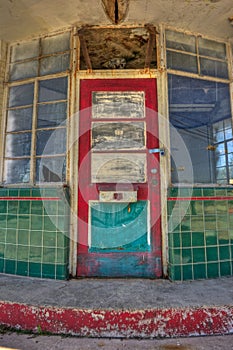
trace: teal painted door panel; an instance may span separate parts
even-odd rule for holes
[[[150,250],[149,239],[147,231],[148,221],[148,201],[139,201],[134,203],[108,203],[92,202],[90,206],[91,208],[90,242],[89,252],[141,252]]]

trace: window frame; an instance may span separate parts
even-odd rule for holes
[[[218,38],[214,38],[199,34],[191,32],[179,30],[173,27],[165,26],[164,31],[165,66],[168,73],[182,75],[190,75],[188,76],[204,79],[217,81],[230,82],[232,77],[232,63],[231,50],[230,43],[223,40],[219,40]],[[197,73],[190,72],[183,70],[176,69],[167,67],[167,51],[171,52],[175,52],[179,54],[186,55],[192,57],[196,57],[197,69]],[[171,48],[167,48],[166,33],[168,31],[178,33],[189,36],[193,36],[195,39],[195,45],[196,53],[192,53],[191,51],[179,50]],[[201,73],[201,65],[200,63],[201,59],[208,59],[213,61],[226,63],[227,65],[228,78],[224,78],[207,75]],[[203,55],[199,53],[199,49],[198,40],[202,39],[211,41],[225,45],[226,53],[226,59],[217,58],[212,56]]]
[[[233,130],[233,85],[232,81],[233,75],[233,54],[230,43],[226,41],[216,38],[210,37],[196,33],[188,31],[184,31],[170,26],[162,26],[163,30],[163,36],[162,45],[164,49],[162,57],[163,57],[164,66],[166,73],[166,81],[167,101],[168,121],[170,121],[169,107],[168,88],[168,75],[174,75],[215,82],[224,83],[229,85],[230,102],[231,112],[232,132]],[[194,36],[197,45],[198,38],[206,39],[212,41],[219,43],[225,44],[226,52],[226,59],[224,60],[207,56],[199,55],[197,47],[196,49],[196,53],[193,53],[179,50],[171,49],[171,51],[198,57],[198,73],[194,73],[182,70],[167,68],[167,56],[166,33],[167,30],[171,31],[176,32],[190,36]],[[221,78],[208,75],[204,75],[200,74],[200,64],[199,57],[202,57],[212,59],[216,61],[222,61],[227,63],[228,73],[228,78]],[[199,186],[208,187],[212,187],[216,186],[221,187],[232,187],[232,183],[221,184],[223,183],[217,183],[216,178],[216,165],[215,167],[213,175],[215,179],[215,183],[206,183],[194,182],[190,184],[178,182],[173,182],[172,178],[171,157],[169,160],[169,166],[168,181],[172,186],[176,186],[180,187],[184,186],[201,187]],[[168,129],[169,147],[171,147],[170,142],[170,131]],[[227,177],[229,174],[229,169],[227,169]]]
[[[36,154],[36,133],[40,131],[64,129],[66,130],[66,134],[65,153],[61,154],[62,155],[56,154],[46,155],[46,158],[55,158],[61,156],[65,158],[68,164],[67,153],[68,155],[69,134],[69,125],[70,107],[71,79],[72,65],[73,59],[72,54],[73,34],[71,29],[66,30],[53,33],[36,38],[41,43],[42,38],[50,38],[64,34],[69,32],[69,52],[70,56],[69,61],[69,67],[65,71],[61,72],[44,75],[32,77],[11,81],[10,82],[9,77],[11,66],[11,62],[12,47],[18,43],[12,43],[8,48],[6,71],[6,87],[4,93],[4,105],[2,119],[2,138],[0,147],[2,151],[0,166],[0,182],[2,186],[11,187],[31,187],[40,186],[47,187],[52,185],[57,186],[66,185],[68,181],[68,166],[66,166],[65,176],[65,180],[53,182],[40,182],[36,180],[36,165],[37,159],[41,159],[44,157]],[[14,131],[7,131],[7,111],[31,106],[32,110],[32,127],[28,130],[31,134],[31,148],[29,157],[6,157],[5,153],[6,147],[6,137],[10,134],[18,134],[26,132],[26,130]],[[64,122],[65,126],[43,127],[37,127],[37,120],[38,106],[48,104],[57,103],[61,103],[66,102],[66,118]],[[44,81],[58,78],[67,78],[67,84],[66,99],[60,100],[55,100],[44,102],[39,102],[38,98],[40,81]],[[12,159],[24,159],[26,158],[30,159],[30,178],[28,182],[5,182],[4,176],[5,168],[5,160]],[[30,83],[34,85],[33,99],[31,105],[9,107],[9,98],[10,88],[17,86],[22,86]],[[47,54],[45,57],[50,57],[59,55],[61,52]],[[19,43],[29,43],[34,40],[28,40]],[[38,56],[36,59],[40,60],[42,56]],[[33,61],[36,58],[32,58]],[[26,59],[28,62],[30,59]]]

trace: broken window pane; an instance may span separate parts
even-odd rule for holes
[[[46,155],[61,154],[65,153],[66,147],[66,129],[57,129],[53,130],[38,131],[37,134],[36,154],[39,155]]]
[[[31,130],[32,126],[32,108],[30,107],[28,108],[23,108],[19,109],[9,110],[7,116],[7,132],[17,131],[30,130]]]
[[[176,53],[178,52],[167,51],[167,68],[170,69],[180,70],[183,71],[195,73],[198,73],[197,60],[196,56],[194,56],[186,54]]]
[[[226,59],[226,45],[223,43],[218,42],[202,38],[198,38],[199,53],[200,55],[214,57],[212,58]]]
[[[148,47],[149,31],[145,28],[140,27],[136,28],[123,28],[116,27],[112,28],[83,28],[82,32],[88,51],[93,69],[137,69],[144,68],[147,49]],[[150,67],[157,68],[156,45],[154,45]],[[80,69],[88,69],[87,63],[84,57],[82,49],[81,48],[80,57]]]
[[[42,105],[38,105],[37,127],[38,128],[42,128],[55,127],[60,125],[61,123],[64,127],[64,122],[66,119],[67,107],[67,103],[63,102],[59,103],[53,103]]]
[[[68,51],[70,48],[70,33],[68,32],[63,34],[45,38],[41,40],[42,46],[42,55],[46,55],[55,53],[60,52]]]
[[[8,184],[21,183],[28,183],[30,179],[30,159],[19,159],[17,160],[5,160],[4,165],[4,182]]]
[[[35,40],[25,43],[18,44],[13,46],[11,50],[11,62],[15,62],[18,61],[33,58],[39,56],[39,39]]]
[[[9,91],[9,101],[8,106],[11,107],[31,105],[33,104],[34,92],[34,84],[32,83],[28,84],[11,87]]]
[[[66,160],[65,156],[61,156],[63,157],[45,158],[38,158],[36,161],[36,181],[39,182],[64,182],[66,178]]]
[[[70,55],[68,54],[62,54],[64,55],[60,55],[48,57],[41,59],[40,64],[40,75],[54,74],[59,72],[63,72],[69,69],[70,57]]]
[[[6,137],[6,143],[5,156],[8,157],[16,157],[29,156],[31,151],[31,133],[21,133],[17,134],[7,134]]]
[[[40,81],[39,84],[39,102],[45,102],[50,101],[63,100],[67,99],[67,89],[68,85],[67,81],[67,77],[61,77],[63,78],[58,78]]]
[[[38,74],[38,61],[36,60],[35,60],[27,62],[19,63],[11,65],[10,74],[10,81],[14,81],[27,78],[36,77]]]

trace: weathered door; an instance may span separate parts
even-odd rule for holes
[[[156,79],[89,79],[81,81],[80,90],[79,152],[79,184],[78,207],[78,259],[77,276],[140,277],[160,277],[162,273],[161,264],[160,194],[159,171],[158,133]]]

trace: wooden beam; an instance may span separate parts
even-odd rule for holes
[[[86,42],[84,34],[83,35],[81,31],[80,31],[77,33],[80,41],[80,46],[84,57],[85,63],[87,67],[88,70],[91,71],[92,71],[92,66]]]
[[[144,68],[149,70],[151,62],[152,58],[153,50],[155,46],[156,38],[156,34],[157,32],[155,27],[151,25],[145,25],[149,33],[149,37],[147,45],[145,61],[145,65]]]

